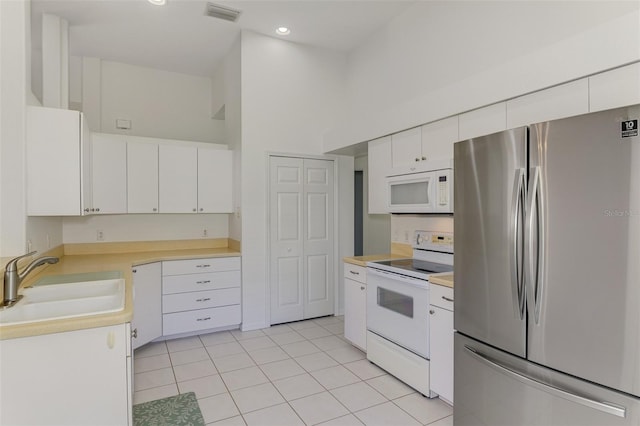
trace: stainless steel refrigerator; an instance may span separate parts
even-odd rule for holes
[[[531,125],[454,144],[454,194],[455,275],[454,425],[640,425],[640,138],[638,134],[639,105]]]

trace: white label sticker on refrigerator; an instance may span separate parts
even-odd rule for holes
[[[621,126],[621,136],[622,138],[633,137],[638,136],[638,120],[636,119],[634,120],[630,120],[622,121]]]

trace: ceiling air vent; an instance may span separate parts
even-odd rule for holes
[[[205,14],[209,16],[233,22],[237,20],[241,12],[241,11],[217,4],[208,2],[206,8]]]

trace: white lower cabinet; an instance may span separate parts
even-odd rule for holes
[[[135,349],[161,336],[162,336],[162,286],[161,263],[157,262],[149,264],[136,266],[132,269],[133,275],[134,309],[132,322],[133,336],[132,344]]]
[[[23,425],[131,425],[131,360],[130,325],[127,323],[103,327],[4,340],[0,341],[0,425]]]
[[[367,346],[366,313],[366,268],[348,263],[344,263],[344,305],[345,303],[344,330],[345,337],[353,344],[366,352]]]
[[[241,324],[241,280],[240,257],[230,257],[226,258],[216,258],[162,262],[162,336],[171,336],[237,325]]]
[[[430,320],[429,324],[430,344],[430,389],[439,395],[441,399],[453,404],[453,359],[454,343],[453,312],[453,290],[452,288],[431,284],[430,289]]]

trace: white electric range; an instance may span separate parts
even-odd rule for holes
[[[406,383],[427,396],[437,396],[429,390],[429,288],[429,276],[438,273],[453,272],[453,234],[427,231],[416,231],[413,243],[413,258],[371,262],[367,262],[367,358],[371,361]]]

